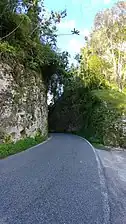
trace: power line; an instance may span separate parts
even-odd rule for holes
[[[24,17],[14,30],[13,30],[8,34],[1,38],[0,37],[0,41],[8,37],[14,33],[20,26],[23,22],[25,18],[26,17]],[[76,35],[80,35],[78,30],[77,32],[74,27],[74,31],[70,31],[73,33],[65,34],[66,33],[62,34],[57,34],[57,36],[70,36],[76,34]],[[35,29],[32,31],[31,36],[33,34],[35,30],[40,26],[38,24]],[[28,11],[29,9],[31,6],[31,4],[28,8]],[[4,9],[4,11],[5,11],[5,10]],[[3,14],[3,13],[2,12],[2,14]]]
[[[8,34],[1,38],[0,37],[0,41],[8,37],[14,33],[20,26],[23,22],[24,20],[24,18],[23,18],[16,28],[13,30]]]
[[[57,34],[57,36],[69,36],[74,34],[71,33],[69,34]]]
[[[24,17],[14,30],[13,30],[8,34],[1,38],[0,37],[0,41],[8,37],[14,33],[20,26],[23,22],[25,18],[26,17]],[[28,10],[32,7],[31,6],[30,4],[27,10]]]

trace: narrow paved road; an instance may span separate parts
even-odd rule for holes
[[[104,204],[100,178],[99,177],[98,167],[94,151],[86,141],[76,136],[59,134],[53,135],[52,139],[43,144],[21,153],[10,157],[0,161],[0,224],[76,224],[104,224],[108,223],[104,208]]]

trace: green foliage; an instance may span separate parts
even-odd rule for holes
[[[4,139],[5,134],[5,130],[1,127],[0,128],[0,138],[1,140]]]
[[[40,135],[38,137],[38,135],[34,138],[28,137],[24,139],[19,140],[15,143],[5,142],[7,143],[0,144],[0,158],[3,158],[8,156],[11,155],[18,153],[25,150],[42,142],[46,139],[46,138]]]
[[[1,58],[13,56],[16,60],[18,62],[22,64],[27,68],[34,69],[32,70],[37,70],[39,74],[41,73],[46,83],[48,89],[49,81],[54,74],[60,77],[62,72],[63,74],[65,69],[61,60],[61,59],[64,54],[65,53],[61,54],[57,52],[56,41],[56,36],[57,38],[56,31],[57,31],[56,27],[60,20],[66,16],[66,12],[65,10],[60,13],[57,13],[52,11],[48,17],[46,11],[43,4],[43,1],[35,0],[37,1],[22,1],[22,5],[16,0],[11,1],[1,0],[0,5],[0,17],[1,21],[0,32],[0,54]]]
[[[14,142],[12,140],[12,136],[10,135],[5,135],[3,141],[6,145],[7,144]]]
[[[8,42],[1,42],[0,45],[0,52],[5,53],[5,52],[10,53],[12,53],[14,56],[16,54],[16,50],[15,47],[11,46]]]
[[[80,133],[90,140],[104,144],[117,145],[124,145],[124,138],[122,128],[122,116],[125,112],[126,104],[125,95],[126,79],[125,75],[126,69],[126,58],[124,45],[126,40],[125,35],[126,31],[125,26],[125,4],[123,1],[119,2],[113,7],[97,14],[94,23],[94,28],[90,35],[90,39],[86,38],[86,45],[82,50],[80,55],[77,59],[79,64],[77,68],[73,67],[69,68],[68,61],[69,56],[67,52],[58,52],[56,44],[57,36],[57,24],[67,15],[65,10],[60,13],[52,11],[49,16],[46,15],[43,1],[35,0],[36,1],[23,0],[21,7],[18,0],[9,1],[5,0],[0,0],[0,17],[1,21],[0,32],[0,54],[1,58],[10,56],[23,65],[27,69],[31,69],[37,71],[42,74],[47,85],[48,90],[53,96],[53,101],[54,105],[50,107],[49,116],[49,124],[51,130],[60,131]],[[38,130],[34,139],[29,138],[20,142],[11,144],[5,144],[1,147],[5,147],[6,155],[11,154],[15,151],[25,149],[29,144],[33,145],[41,139],[41,134]],[[80,34],[75,28],[72,33]],[[16,144],[20,145],[18,150]],[[121,92],[117,91],[118,88]]]
[[[93,49],[93,53],[102,59],[105,63],[103,67],[101,65],[101,71],[105,76],[106,80],[110,83],[108,84],[115,83],[118,88],[118,90],[123,91],[124,87],[125,89],[126,81],[125,77],[126,69],[125,65],[126,63],[125,45],[126,39],[126,34],[125,36],[126,28],[125,22],[126,16],[126,5],[124,1],[117,2],[111,9],[107,9],[98,13],[97,14],[95,18],[93,31],[91,34],[90,42],[89,40],[88,43],[89,49]]]
[[[42,138],[42,132],[39,128],[36,132],[35,137],[34,138],[36,142],[42,141],[41,140],[43,137],[43,140],[47,138],[47,136],[43,136]]]
[[[125,134],[123,134],[122,120],[122,116],[126,104],[125,100],[126,98],[124,94],[117,91],[113,91],[108,88],[102,87],[100,86],[96,91],[95,86],[98,87],[97,82],[92,80],[94,84],[85,86],[85,81],[75,75],[69,81],[67,80],[63,95],[57,101],[49,110],[49,127],[51,131],[62,132],[70,132],[78,134],[85,137],[90,141],[105,145],[114,146],[114,145],[119,146],[125,146]]]
[[[117,90],[113,90],[109,89],[107,90],[103,89],[105,90],[94,90],[93,93],[101,100],[107,103],[107,104],[110,108],[111,109],[116,109],[121,113],[126,113],[126,94],[118,91]]]

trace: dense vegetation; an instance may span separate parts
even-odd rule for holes
[[[32,1],[28,0],[21,0],[23,1],[15,0],[10,1],[6,0],[2,0],[0,3],[0,55],[1,59],[8,58],[12,58],[19,61],[26,67],[30,68],[34,70],[40,71],[46,82],[48,84],[50,79],[53,74],[60,74],[63,70],[64,66],[62,59],[66,52],[60,53],[58,50],[56,44],[56,33],[57,29],[56,26],[60,21],[60,20],[66,16],[66,11],[58,13],[52,11],[50,14],[47,14],[42,1],[36,0]]]
[[[59,99],[50,109],[50,114],[49,118],[50,128],[53,131],[58,131],[73,132],[86,137],[91,141],[107,145],[126,147],[126,142],[125,123],[124,123],[126,111],[126,27],[125,23],[126,15],[126,3],[122,1],[114,5],[113,8],[100,12],[95,16],[94,27],[89,37],[85,37],[85,46],[81,49],[81,54],[76,56],[78,63],[78,68],[72,66],[69,72],[69,78],[67,77],[63,82],[64,90],[63,95]]]
[[[1,0],[0,3],[0,63],[4,63],[11,66],[13,73],[13,78],[20,87],[24,86],[22,82],[28,78],[30,79],[30,74],[32,79],[34,75],[36,81],[38,73],[38,81],[40,78],[40,73],[43,82],[44,80],[47,91],[52,85],[51,76],[52,78],[54,74],[58,74],[59,78],[61,73],[65,73],[65,58],[67,53],[59,51],[56,45],[56,33],[57,29],[56,27],[60,20],[66,16],[66,11],[62,11],[58,13],[54,12],[47,13],[43,3],[43,1],[35,0],[10,0],[12,1],[5,0]],[[2,143],[0,146],[0,157],[2,157],[10,155],[30,147],[41,142],[45,139],[45,136],[38,136],[34,138],[22,136],[23,139],[15,143],[9,134],[4,133],[2,128],[2,124],[0,124],[0,143]],[[23,79],[20,76],[20,68],[25,68],[22,75],[27,76]],[[20,97],[16,97],[16,102],[20,100]],[[4,105],[5,101],[1,104]],[[42,94],[46,94],[43,91]],[[29,75],[25,74],[28,73]]]
[[[57,25],[66,15],[66,11],[46,13],[43,1],[35,0],[10,0],[0,0],[0,54],[1,60],[6,60],[10,61],[12,59],[21,63],[26,67],[39,72],[44,78],[47,87],[47,91],[53,95],[52,103],[49,108],[49,122],[50,130],[65,132],[72,132],[83,135],[93,142],[98,142],[107,145],[118,145],[126,148],[126,137],[124,129],[124,121],[126,110],[126,27],[125,23],[126,15],[126,3],[121,1],[114,5],[113,8],[100,12],[96,15],[93,29],[89,36],[85,38],[85,44],[81,51],[80,55],[75,56],[78,62],[77,66],[69,66],[69,54],[66,52],[60,52],[57,46]],[[80,34],[77,30],[73,29],[72,34]]]
[[[15,143],[10,141],[10,142],[8,141],[0,145],[0,159],[1,159],[14,154],[17,153],[18,153],[25,150],[38,144],[43,142],[46,138],[44,138],[44,137],[40,135],[36,135],[35,137],[28,137],[24,139],[19,140],[16,142]]]

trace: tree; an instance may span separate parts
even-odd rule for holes
[[[106,71],[110,75],[109,80],[114,82],[117,83],[118,87],[119,90],[122,91],[125,85],[126,81],[126,69],[125,65],[126,61],[126,53],[125,55],[126,47],[126,27],[125,23],[126,15],[126,6],[125,2],[121,1],[116,4],[115,5],[112,9],[108,9],[104,11],[97,14],[95,18],[94,29],[91,35],[90,45],[103,60],[104,58],[106,62],[110,65]]]
[[[1,14],[0,17],[1,21],[0,32],[1,48],[3,51],[3,46],[7,46],[9,45],[14,47],[16,56],[15,58],[20,60],[24,65],[36,70],[41,71],[43,77],[48,87],[50,77],[56,74],[56,75],[60,77],[60,73],[64,70],[63,64],[64,62],[61,63],[61,54],[59,53],[56,45],[57,37],[56,31],[57,31],[56,25],[60,22],[60,20],[66,16],[66,10],[59,12],[55,12],[51,11],[49,15],[47,16],[45,7],[44,6],[43,1],[35,0],[13,0],[9,1],[5,0],[1,0],[0,5]],[[64,53],[62,55],[62,59],[65,58]],[[8,49],[12,49],[11,47]]]

